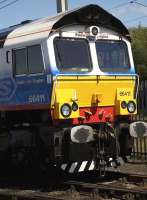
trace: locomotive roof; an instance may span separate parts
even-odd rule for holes
[[[7,29],[4,29],[0,31],[0,40],[7,37],[5,44],[5,46],[20,43],[26,42],[34,40],[43,39],[48,37],[50,33],[54,31],[67,25],[78,25],[80,24],[92,26],[92,25],[101,26],[112,30],[125,37],[130,40],[128,29],[125,27],[121,21],[109,13],[99,6],[97,5],[91,4],[74,10],[59,14],[54,17],[48,17],[33,21],[27,23],[27,24],[23,23],[18,25],[19,26],[13,26]]]

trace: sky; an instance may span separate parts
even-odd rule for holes
[[[52,16],[56,15],[56,0],[18,0],[13,4],[7,7],[3,8],[2,7],[14,1],[15,0],[0,0],[0,29],[4,28],[20,23],[21,21],[28,20],[32,20],[48,16]],[[136,1],[137,3],[128,3],[132,0],[77,0],[68,0],[69,8],[70,9],[71,9],[85,5],[90,4],[97,4],[102,7],[106,10],[110,12],[118,18],[128,27],[134,27],[139,25],[147,27],[147,0],[138,0]],[[140,3],[144,5],[144,6],[137,4]]]

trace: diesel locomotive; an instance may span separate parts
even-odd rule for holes
[[[129,124],[134,116],[137,112],[137,105],[136,101],[138,86],[138,77],[135,71],[131,48],[131,39],[128,31],[121,21],[97,5],[92,4],[74,10],[61,13],[54,17],[48,17],[32,21],[28,20],[0,31],[0,161],[8,161],[14,164],[29,165],[34,163],[42,167],[52,165],[58,167],[67,172],[71,173],[97,169],[101,171],[110,166],[116,166],[122,163],[125,157],[130,154],[132,146],[132,141],[129,132]]]

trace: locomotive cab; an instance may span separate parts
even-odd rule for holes
[[[109,33],[109,29],[104,31],[96,37],[92,37],[92,42],[89,38],[90,34],[83,32],[84,37],[78,36],[77,31],[74,38],[70,32],[66,31],[65,32],[66,37],[63,30],[63,37],[54,37],[53,42],[55,53],[55,64],[56,68],[53,69],[57,71],[54,81],[54,89],[52,97],[52,103],[55,108],[53,112],[53,118],[57,119],[73,119],[73,123],[79,123],[77,118],[82,118],[85,124],[91,122],[86,120],[85,114],[89,112],[89,121],[90,119],[90,108],[95,107],[100,109],[94,117],[101,116],[102,112],[103,118],[99,117],[99,123],[100,122],[106,122],[107,114],[110,121],[114,121],[115,116],[128,116],[137,113],[136,98],[136,81],[138,77],[134,72],[134,66],[132,60],[132,55],[130,49],[130,45],[128,41],[124,40],[119,36],[115,36],[116,33]],[[73,104],[78,108],[76,110],[72,110]],[[67,115],[62,112],[66,109]],[[87,92],[83,94],[83,93],[86,88]],[[88,109],[87,112],[82,109]],[[90,121],[93,122],[98,122],[98,121]],[[78,30],[78,27],[74,28]],[[92,120],[98,120],[96,118]]]

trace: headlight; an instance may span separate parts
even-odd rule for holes
[[[123,109],[127,108],[127,103],[124,101],[122,101],[121,104],[121,106]]]
[[[132,101],[130,101],[127,106],[128,112],[133,113],[135,112],[136,108],[136,104]]]
[[[78,109],[78,104],[74,102],[72,105],[72,109],[73,111],[77,111]]]
[[[63,117],[69,117],[71,114],[71,108],[69,104],[66,103],[62,105],[61,108],[61,113]]]

